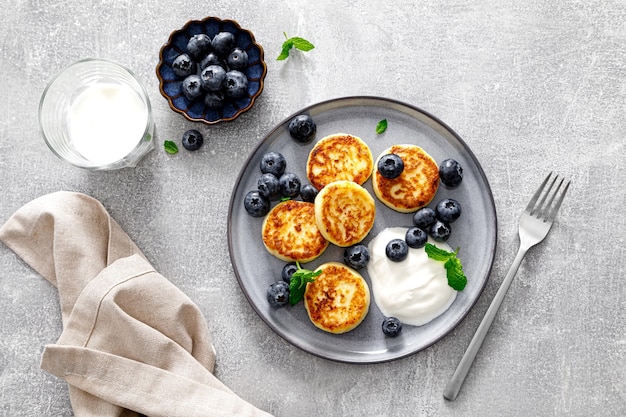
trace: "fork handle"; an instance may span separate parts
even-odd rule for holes
[[[529,249],[521,246],[508,272],[498,290],[470,343],[443,393],[444,398],[451,401],[455,400],[475,358],[499,309],[522,260]]]

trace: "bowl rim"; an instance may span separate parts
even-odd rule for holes
[[[264,89],[264,81],[267,74],[267,65],[264,58],[264,49],[257,41],[252,31],[242,28],[240,24],[236,21],[231,19],[223,19],[213,16],[206,16],[205,18],[188,20],[181,28],[171,32],[167,40],[161,47],[159,53],[159,61],[156,67],[156,74],[159,81],[159,90],[161,94],[168,102],[169,107],[174,111],[182,115],[188,120],[194,122],[200,122],[211,125],[226,121],[232,121],[251,108]],[[239,109],[232,117],[221,117],[215,120],[209,120],[202,118],[197,118],[189,116],[185,111],[174,106],[172,97],[167,94],[164,89],[164,80],[159,71],[164,64],[164,50],[171,45],[175,35],[187,31],[192,24],[203,24],[212,20],[221,24],[225,23],[234,25],[238,31],[246,32],[250,37],[253,45],[259,49],[259,62],[262,67],[262,73],[259,79],[259,88],[256,94],[250,97],[250,102],[246,107]]]

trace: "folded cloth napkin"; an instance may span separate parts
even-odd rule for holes
[[[205,319],[198,308],[190,299],[152,267],[138,248],[98,201],[83,194],[71,192],[58,192],[38,198],[19,209],[0,230],[0,239],[34,269],[58,289],[63,325],[63,331],[57,343],[45,347],[41,367],[46,371],[69,382],[70,402],[76,416],[121,417],[146,415],[155,417],[270,416],[247,402],[231,391],[213,375],[215,355]]]

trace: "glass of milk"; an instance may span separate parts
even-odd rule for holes
[[[44,91],[39,105],[39,121],[42,134],[47,145],[59,158],[79,167],[92,170],[109,170],[135,166],[143,156],[153,148],[154,125],[150,103],[146,89],[130,70],[112,61],[100,59],[86,59],[74,63],[59,73],[48,85]]]

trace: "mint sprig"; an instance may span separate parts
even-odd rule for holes
[[[376,132],[377,134],[381,134],[385,132],[388,126],[388,124],[387,119],[383,119],[379,121],[376,127]]]
[[[457,257],[458,249],[454,252],[449,252],[434,245],[426,242],[425,250],[429,258],[439,261],[444,262],[448,283],[449,286],[458,291],[462,291],[465,287],[467,283],[467,279],[463,271],[461,260]]]
[[[291,278],[289,288],[289,302],[291,306],[295,305],[303,298],[307,283],[314,282],[316,277],[320,275],[323,272],[321,270],[315,271],[308,270],[301,267],[298,261],[296,261],[296,265],[298,269],[294,273]]]
[[[164,148],[167,153],[172,155],[178,153],[178,148],[175,142],[167,140],[165,141],[164,142]]]
[[[285,60],[288,56],[289,58],[290,50],[295,47],[298,50],[306,52],[314,49],[314,45],[306,39],[299,37],[291,37],[290,39],[284,31],[283,33],[286,39],[286,40],[282,45],[281,53],[277,58],[277,60]]]

